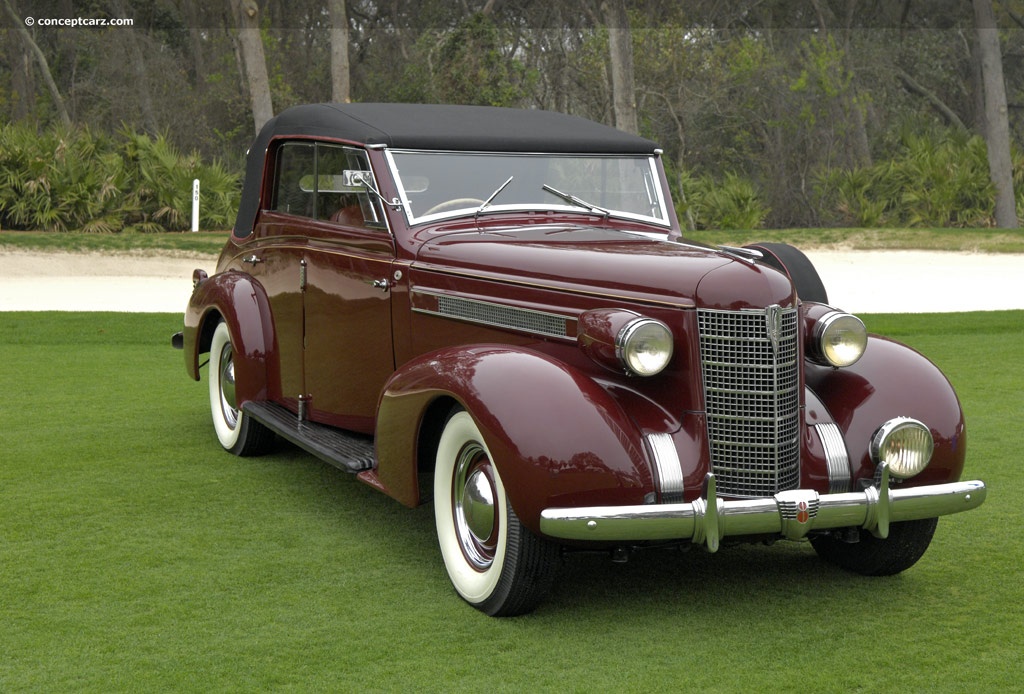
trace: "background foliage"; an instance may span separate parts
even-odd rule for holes
[[[217,162],[204,163],[196,151],[183,156],[163,135],[155,137],[125,129],[111,137],[84,127],[53,127],[41,132],[24,123],[0,124],[0,228],[60,231],[75,230],[90,232],[189,230],[191,223],[191,202],[193,179],[202,180],[201,228],[226,228],[233,224],[239,193],[239,177]]]
[[[645,0],[628,2],[640,131],[663,146],[684,223],[699,228],[751,226],[814,227],[852,225],[991,226],[993,213],[982,134],[986,131],[974,18],[967,0],[807,0],[676,1]],[[254,132],[234,0],[201,3],[191,0],[4,0],[21,17],[133,18],[133,27],[28,27],[30,36],[46,58],[73,125],[82,130],[89,172],[68,170],[51,178],[69,183],[67,204],[46,201],[40,188],[18,191],[32,200],[8,203],[0,224],[6,227],[117,229],[119,203],[110,189],[142,187],[124,227],[150,229],[180,227],[177,181],[140,178],[128,152],[131,132],[148,135],[154,148],[175,147],[187,162],[222,162],[209,185],[220,191],[222,176],[240,173],[242,159]],[[345,0],[352,100],[473,103],[559,110],[614,124],[608,25],[600,0]],[[274,111],[299,103],[331,101],[329,0],[252,0],[258,12]],[[37,63],[10,16],[0,13],[0,123],[17,123],[52,141],[59,119]],[[1014,152],[1024,137],[1024,0],[995,1]],[[103,147],[92,157],[85,143],[103,138],[118,141],[120,163]],[[17,161],[5,164],[4,179],[37,173]],[[163,155],[147,149],[147,164],[166,165]],[[1024,181],[1024,163],[1016,155],[1016,178]]]

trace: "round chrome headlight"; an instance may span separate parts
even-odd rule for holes
[[[847,367],[857,362],[863,354],[867,345],[867,332],[864,324],[858,317],[839,311],[833,311],[822,317],[815,325],[813,352],[819,361],[835,367]]]
[[[897,417],[886,422],[874,435],[870,443],[870,457],[876,465],[886,462],[892,475],[905,479],[918,474],[928,465],[934,450],[934,441],[929,428],[919,421],[908,417]]]
[[[668,364],[673,354],[673,339],[670,329],[663,323],[652,318],[639,317],[625,325],[616,337],[616,355],[628,372],[641,376],[652,376],[661,372]]]

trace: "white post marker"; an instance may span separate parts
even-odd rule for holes
[[[191,231],[196,233],[199,229],[199,210],[200,188],[200,183],[199,179],[194,179],[192,193],[192,218]]]

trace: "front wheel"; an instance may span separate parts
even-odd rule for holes
[[[217,437],[223,447],[230,452],[240,456],[253,456],[262,454],[268,450],[273,440],[273,433],[261,424],[253,420],[237,407],[235,392],[235,374],[234,353],[227,324],[222,322],[217,325],[211,342],[209,366],[209,390],[212,420]]]
[[[888,576],[897,574],[913,566],[923,555],[930,543],[938,522],[937,518],[900,522],[890,525],[888,538],[881,540],[865,530],[859,530],[858,542],[849,543],[830,535],[812,538],[811,543],[819,557],[830,563],[853,572],[868,576]]]
[[[537,537],[521,524],[510,504],[503,484],[478,427],[468,412],[460,410],[450,417],[440,438],[436,460],[434,487],[435,520],[440,549],[451,582],[461,597],[476,608],[491,616],[514,616],[532,611],[547,593],[554,581],[559,553],[557,545]]]

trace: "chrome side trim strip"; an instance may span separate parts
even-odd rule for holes
[[[568,328],[568,322],[573,319],[564,315],[506,305],[502,303],[449,295],[444,293],[421,290],[413,290],[413,294],[430,297],[436,300],[436,308],[413,305],[413,312],[442,316],[479,324],[522,331],[550,337],[571,339]]]
[[[646,437],[657,472],[657,482],[663,503],[677,503],[683,501],[684,484],[682,468],[672,436],[664,433],[646,435]]]
[[[838,426],[834,423],[822,423],[813,426],[821,442],[825,453],[829,482],[829,493],[844,493],[851,491],[852,475],[848,454],[842,434]]]

